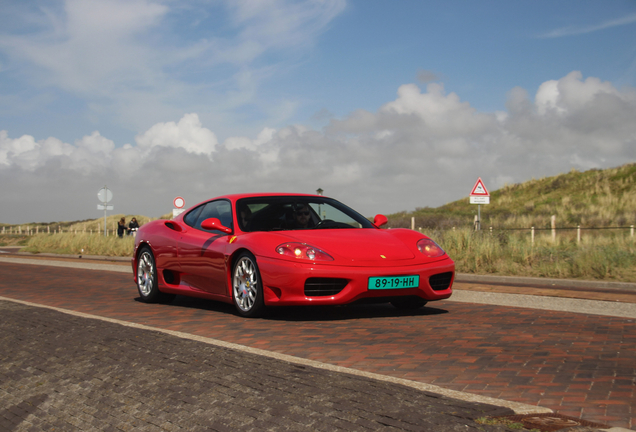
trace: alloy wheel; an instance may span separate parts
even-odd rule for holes
[[[244,312],[250,311],[255,304],[258,292],[258,279],[256,267],[253,261],[248,257],[242,257],[236,265],[233,278],[233,292],[236,305]]]

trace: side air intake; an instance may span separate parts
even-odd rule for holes
[[[453,272],[447,272],[434,275],[429,278],[429,284],[433,290],[438,291],[445,290],[449,288],[453,277]]]

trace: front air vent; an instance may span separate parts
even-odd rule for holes
[[[432,276],[428,279],[428,283],[430,284],[434,291],[443,291],[449,288],[450,284],[453,279],[453,272],[448,272],[444,273],[440,273]]]
[[[348,280],[340,278],[308,278],[305,283],[304,291],[305,295],[309,297],[330,296],[336,295],[344,289],[348,282]]]
[[[429,283],[432,289],[436,291],[446,290],[450,287],[453,275],[453,272],[447,272],[434,275],[429,278]]]
[[[180,281],[179,273],[171,271],[166,269],[162,273],[164,281],[168,284],[175,285],[179,285]]]

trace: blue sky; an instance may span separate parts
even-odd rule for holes
[[[155,216],[168,212],[175,195],[185,196],[188,205],[222,193],[248,191],[313,191],[318,187],[367,214],[437,206],[466,196],[479,175],[491,191],[506,184],[577,169],[602,168],[635,161],[636,131],[632,125],[636,107],[636,1],[445,1],[441,2],[328,0],[302,1],[51,0],[47,1],[4,1],[0,18],[0,179],[12,187],[1,192],[0,222],[63,220],[97,217],[93,195],[106,183],[113,186],[117,212]],[[131,190],[142,187],[147,195],[142,204]]]

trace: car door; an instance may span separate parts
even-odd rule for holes
[[[215,200],[202,205],[200,210],[195,216],[183,220],[191,227],[181,237],[179,244],[179,258],[182,280],[193,288],[214,294],[228,295],[225,254],[228,243],[228,234],[214,230],[207,230],[201,227],[201,223],[208,218],[218,218],[225,227],[232,228],[232,216],[231,203],[227,200]]]

